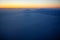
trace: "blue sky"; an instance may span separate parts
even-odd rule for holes
[[[36,3],[34,4],[39,3],[40,4],[45,3],[49,3],[50,5],[50,3],[54,4],[58,4],[60,0],[0,0],[0,3]]]

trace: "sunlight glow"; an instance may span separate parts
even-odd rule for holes
[[[60,8],[59,2],[60,4],[59,0],[0,0],[0,8]]]

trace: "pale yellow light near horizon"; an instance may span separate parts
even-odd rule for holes
[[[45,0],[42,1],[40,0],[40,3],[39,0],[33,1],[32,1],[22,0],[24,1],[18,0],[13,1],[15,0],[11,1],[13,0],[9,1],[5,0],[7,1],[2,0],[4,1],[0,1],[0,8],[60,8],[59,2],[57,1],[58,2],[54,1],[56,2],[50,2],[50,4],[48,0],[48,2],[44,2],[47,0],[43,1]],[[51,0],[51,1],[52,1],[53,0]],[[36,3],[36,1],[37,1],[37,2]]]

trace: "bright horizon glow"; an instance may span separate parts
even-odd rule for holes
[[[0,8],[60,8],[59,2],[60,4],[59,0],[0,0]]]

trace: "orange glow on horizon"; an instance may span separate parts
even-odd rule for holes
[[[22,4],[0,4],[0,8],[60,8],[60,5],[48,4],[37,4],[39,5],[35,4],[28,4],[22,5],[24,4],[20,5]]]

